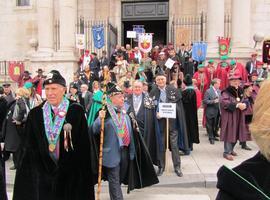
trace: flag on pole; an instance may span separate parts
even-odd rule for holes
[[[100,49],[105,45],[104,36],[104,28],[103,24],[101,25],[97,25],[92,27],[92,31],[94,43],[95,48]]]
[[[76,48],[81,49],[85,49],[85,35],[83,34],[76,34]]]
[[[152,34],[150,33],[141,33],[143,34],[139,34],[139,39],[138,44],[139,48],[143,53],[147,53],[151,51],[152,47]]]
[[[228,55],[231,51],[231,40],[230,38],[218,37],[219,49],[219,55],[221,56]]]
[[[194,42],[192,48],[192,59],[198,62],[202,62],[205,61],[207,52],[207,44],[204,42]]]
[[[23,62],[11,61],[9,62],[8,73],[10,77],[13,81],[18,82],[22,73],[24,72],[24,64]]]

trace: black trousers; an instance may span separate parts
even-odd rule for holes
[[[215,117],[210,118],[206,116],[206,128],[209,139],[210,140],[214,140],[214,138],[219,134],[217,134],[219,127],[219,117],[218,115]]]
[[[123,194],[121,188],[121,183],[126,176],[127,175],[128,167],[128,162],[129,156],[128,149],[129,148],[125,147],[121,149],[121,162],[117,166],[112,168],[104,167],[106,176],[109,183],[109,189],[110,199],[113,200],[123,200]]]
[[[178,143],[178,132],[176,128],[176,120],[174,119],[169,119],[169,142],[172,155],[172,159],[174,167],[174,169],[180,169],[181,165],[181,161],[179,152]],[[165,163],[166,145],[167,140],[166,133],[166,119],[160,119],[159,121],[159,125],[162,136],[162,142],[164,146],[164,150],[161,152],[160,153],[159,164],[159,168],[161,168],[165,169]]]

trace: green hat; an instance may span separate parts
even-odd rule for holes
[[[221,65],[223,67],[227,67],[228,65],[228,63],[226,62],[222,62]]]
[[[207,62],[210,64],[214,63],[214,61],[215,60],[211,59]]]
[[[224,55],[220,57],[221,61],[222,59],[223,61],[228,59],[228,56],[226,55]]]
[[[201,64],[200,65],[199,63],[198,68],[204,68],[205,66],[205,64],[203,63]]]
[[[32,82],[25,82],[24,86],[23,87],[27,89],[29,89],[33,87],[33,86]]]
[[[236,63],[236,61],[234,59],[230,61],[230,65],[235,65]]]

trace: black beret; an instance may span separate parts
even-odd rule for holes
[[[110,82],[107,84],[107,90],[106,92],[108,96],[113,96],[118,94],[122,94],[123,93],[120,87],[114,83]]]
[[[162,69],[161,71],[160,71],[156,74],[156,78],[158,76],[162,76],[166,77],[166,75]]]
[[[66,82],[64,78],[60,73],[60,72],[56,70],[52,70],[48,75],[47,73],[47,76],[43,84],[44,86],[50,84],[58,84],[63,86],[66,87]]]

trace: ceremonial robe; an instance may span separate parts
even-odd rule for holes
[[[64,148],[64,138],[63,129],[61,130],[59,142],[60,148],[59,158],[58,161],[52,159],[49,153],[48,142],[44,127],[43,110],[43,104],[31,110],[26,123],[25,133],[24,154],[21,166],[19,166],[16,173],[13,196],[13,200],[95,200],[94,196],[93,177],[91,173],[90,147],[89,138],[87,132],[87,124],[83,109],[78,103],[71,102],[66,115],[65,123],[70,123],[72,126],[71,136],[72,134],[73,151],[70,147],[68,153]]]

